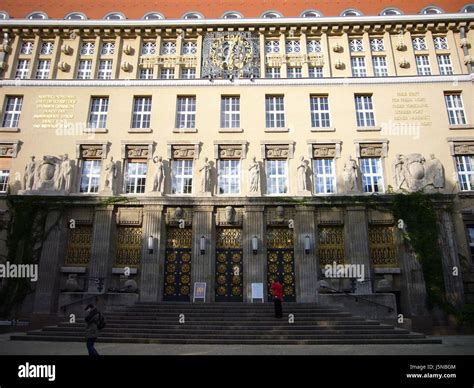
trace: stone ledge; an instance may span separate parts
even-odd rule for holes
[[[126,132],[131,133],[151,133],[154,131],[150,128],[131,128]]]
[[[451,125],[449,126],[449,130],[470,130],[474,129],[474,125],[470,124],[462,124],[458,125]]]
[[[198,129],[196,128],[174,128],[173,131],[173,133],[197,133],[198,131]]]
[[[108,133],[108,129],[104,128],[85,128],[84,131],[84,133]]]
[[[87,269],[87,267],[83,266],[62,266],[60,270],[61,273],[86,273]]]
[[[369,126],[365,127],[357,127],[356,130],[358,132],[371,132],[380,131],[383,129],[379,126]]]
[[[311,132],[335,132],[336,130],[336,128],[334,127],[312,127],[311,130]]]
[[[239,133],[244,132],[243,128],[219,128],[218,132],[221,133]]]
[[[288,128],[282,127],[284,128],[265,128],[264,132],[268,133],[277,132],[289,132],[289,128]]]
[[[18,127],[0,127],[0,132],[4,132],[13,133],[20,132],[20,128]]]

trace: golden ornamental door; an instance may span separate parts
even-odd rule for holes
[[[283,285],[284,301],[288,302],[292,302],[296,301],[294,259],[294,246],[293,229],[285,228],[267,228],[267,271],[268,301],[272,300],[270,280],[277,279]]]
[[[243,275],[242,258],[243,254],[242,249],[242,230],[238,228],[217,228],[216,239],[216,249],[215,298],[216,302],[243,302]]]
[[[167,229],[166,248],[165,254],[164,285],[164,301],[190,301],[191,289],[191,278],[192,230],[189,228],[176,228],[172,227]]]

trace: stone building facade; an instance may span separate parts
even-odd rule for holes
[[[283,282],[286,301],[343,303],[320,285],[357,293],[411,317],[426,317],[426,291],[420,263],[404,242],[399,222],[383,205],[392,201],[395,193],[422,191],[435,196],[446,290],[453,304],[474,303],[474,231],[473,202],[474,184],[473,5],[442,1],[438,5],[403,14],[403,9],[367,10],[365,16],[355,9],[332,9],[326,14],[306,9],[279,11],[248,8],[206,18],[206,11],[173,10],[185,16],[168,19],[158,12],[126,20],[126,8],[99,16],[71,8],[64,19],[48,18],[48,10],[20,14],[16,5],[2,12],[0,57],[2,110],[0,132],[0,189],[18,201],[29,197],[47,207],[64,202],[66,207],[49,212],[45,227],[54,226],[43,243],[36,289],[27,310],[35,314],[55,315],[60,307],[89,295],[106,292],[109,303],[191,301],[195,282],[206,282],[206,302],[252,302],[252,283],[263,283],[266,301],[268,281],[277,277]],[[324,278],[324,266],[332,263],[363,265],[364,281]],[[453,267],[460,268],[460,276],[451,276]]]

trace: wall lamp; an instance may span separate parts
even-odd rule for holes
[[[252,250],[254,255],[258,253],[258,240],[257,236],[253,236],[252,239]]]
[[[306,235],[304,241],[304,248],[305,254],[309,254],[310,252],[310,236],[308,235]]]
[[[201,255],[204,255],[205,253],[206,244],[206,240],[205,236],[201,236],[200,239],[200,251]]]
[[[148,252],[149,254],[153,254],[154,250],[154,238],[151,234],[148,238],[147,247],[148,245]]]

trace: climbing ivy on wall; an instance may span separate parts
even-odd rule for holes
[[[43,243],[51,230],[56,224],[55,222],[49,230],[45,230],[45,224],[48,211],[57,210],[63,207],[62,205],[57,206],[53,209],[47,207],[43,204],[38,202],[34,197],[25,198],[20,201],[14,201],[11,197],[7,196],[7,203],[9,214],[9,220],[6,226],[7,237],[6,242],[7,256],[2,259],[2,262],[9,262],[16,265],[25,264],[38,264]],[[26,278],[6,278],[0,290],[0,317],[5,318],[11,318],[16,313],[16,309],[20,307],[26,296],[33,291],[32,282]]]
[[[436,215],[431,197],[421,192],[415,192],[408,194],[397,194],[394,196],[393,209],[394,215],[397,220],[402,220],[405,226],[404,233],[404,238],[407,239],[415,251],[417,258],[421,264],[427,291],[428,305],[430,309],[437,305],[447,312],[452,312],[453,308],[447,301],[445,295],[445,288],[442,264],[442,258],[438,241],[439,230]]]

